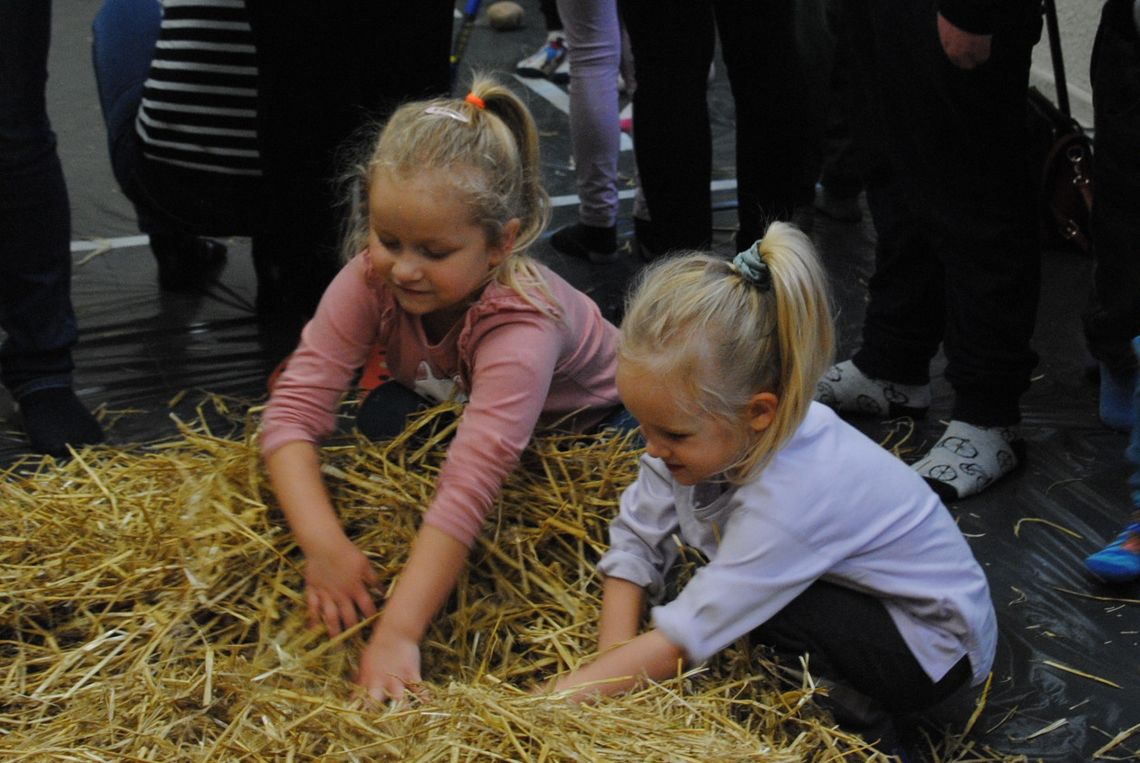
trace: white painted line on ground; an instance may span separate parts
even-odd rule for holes
[[[71,242],[70,249],[71,253],[93,251],[104,249],[127,248],[131,247],[142,246],[149,244],[149,237],[144,235],[129,236],[88,240],[76,240]]]

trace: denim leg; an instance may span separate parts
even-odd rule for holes
[[[1092,169],[1096,200],[1092,213],[1092,226],[1096,264],[1089,307],[1082,318],[1090,353],[1113,374],[1128,375],[1137,367],[1130,348],[1132,338],[1140,333],[1140,150],[1140,38],[1132,21],[1132,0],[1111,0],[1104,5],[1092,56],[1091,69],[1096,137],[1096,159]]]
[[[1136,510],[1140,513],[1140,380],[1138,380],[1134,393],[1133,406],[1133,422],[1129,446],[1126,451],[1126,456],[1134,467],[1129,479],[1133,505]],[[1140,362],[1140,335],[1132,339],[1132,347],[1139,364]]]
[[[144,84],[148,76],[161,24],[162,10],[158,0],[106,0],[93,21],[92,55],[98,93],[107,130],[110,153],[114,166],[118,148],[126,134],[134,132],[135,121],[142,98]],[[116,166],[116,177],[123,183]]]
[[[612,0],[559,0],[558,9],[569,46],[570,72],[570,130],[580,200],[579,222],[596,227],[612,227],[616,222],[618,206],[617,169],[620,136],[617,79],[621,61],[621,34],[616,5]]]
[[[51,8],[50,0],[5,0],[0,3],[0,326],[8,335],[0,349],[0,381],[17,397],[38,389],[70,386],[73,366],[70,350],[77,340],[76,321],[70,297],[70,212],[66,186],[46,108],[47,57],[50,44]]]

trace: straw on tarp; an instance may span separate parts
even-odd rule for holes
[[[361,700],[350,681],[368,623],[332,640],[305,627],[300,555],[269,490],[255,443],[255,408],[233,433],[215,434],[205,412],[171,441],[130,448],[90,447],[63,464],[26,459],[5,471],[0,489],[0,752],[5,760],[353,760],[716,761],[882,760],[860,737],[841,732],[814,701],[810,675],[800,687],[778,683],[770,664],[743,645],[730,648],[710,664],[629,695],[582,706],[530,691],[553,675],[588,660],[595,645],[599,587],[594,568],[621,490],[636,475],[637,455],[621,437],[548,435],[536,438],[509,479],[447,609],[436,619],[423,645],[425,696],[400,705],[377,707]],[[376,564],[380,597],[399,573],[422,512],[431,498],[449,430],[437,408],[391,444],[344,437],[322,450],[325,477],[350,535]],[[1001,760],[952,737],[936,743],[933,760]],[[234,404],[217,398],[210,413],[232,414]]]

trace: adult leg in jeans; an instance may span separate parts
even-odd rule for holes
[[[1132,0],[1111,0],[1104,5],[1092,56],[1091,71],[1096,132],[1096,160],[1093,166],[1093,185],[1096,197],[1092,213],[1093,246],[1096,263],[1090,305],[1083,318],[1088,348],[1101,365],[1100,416],[1105,425],[1124,432],[1131,428],[1131,394],[1137,380],[1137,363],[1129,345],[1131,338],[1140,334],[1140,150],[1140,34],[1132,20]]]
[[[18,401],[32,449],[54,455],[67,455],[67,447],[102,441],[102,429],[71,390],[73,365],[71,351],[78,338],[76,320],[70,297],[70,214],[66,187],[46,109],[47,56],[50,44],[51,4],[48,0],[4,0],[0,5],[0,327],[8,334],[0,350],[0,379]]]
[[[140,231],[149,235],[151,248],[158,263],[160,287],[172,291],[195,290],[212,278],[225,256],[226,248],[221,243],[201,238],[172,220],[155,201],[155,189],[146,189],[140,165],[145,161],[135,126],[144,86],[149,73],[162,20],[162,8],[158,0],[106,0],[94,19],[92,27],[92,54],[97,87],[106,128],[112,169],[119,186],[134,205]],[[198,197],[211,198],[210,189],[204,189]],[[225,231],[236,234],[243,231]]]

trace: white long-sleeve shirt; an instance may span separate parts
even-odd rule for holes
[[[968,653],[975,684],[983,681],[992,667],[997,637],[996,621],[986,577],[945,506],[913,470],[820,404],[813,402],[803,424],[754,481],[738,487],[709,483],[686,487],[674,481],[660,459],[643,457],[638,478],[622,496],[620,512],[610,527],[611,547],[599,564],[601,573],[646,587],[653,603],[662,600],[665,575],[678,558],[678,541],[700,550],[708,559],[674,600],[652,608],[653,625],[693,661],[703,661],[768,620],[819,578],[881,599],[906,643],[933,682],[940,679]]]

